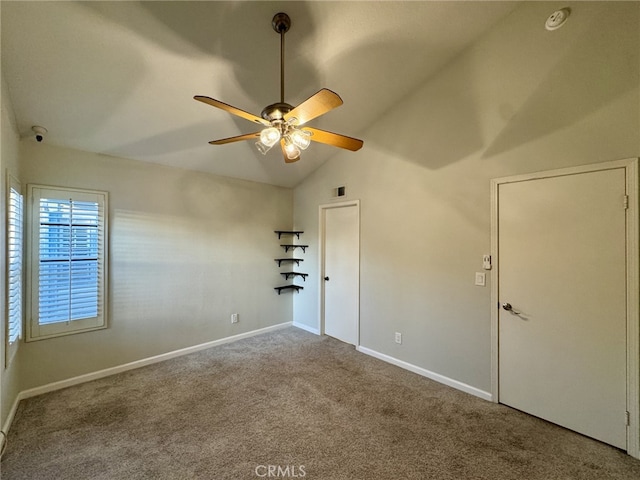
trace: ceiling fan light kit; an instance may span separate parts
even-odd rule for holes
[[[287,14],[280,12],[275,15],[272,20],[272,28],[281,36],[280,89],[280,102],[269,105],[262,110],[260,117],[209,97],[203,96],[194,96],[195,100],[205,103],[264,126],[261,131],[208,142],[214,145],[219,145],[258,138],[255,144],[259,152],[266,155],[276,143],[280,143],[285,163],[291,163],[300,159],[301,151],[307,149],[312,141],[326,144],[353,151],[359,150],[363,145],[363,141],[358,139],[310,127],[304,126],[307,122],[343,104],[341,98],[334,92],[323,88],[296,107],[284,102],[284,35],[290,29],[291,21]]]

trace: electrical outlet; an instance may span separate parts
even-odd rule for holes
[[[236,313],[235,313],[231,315],[231,323],[238,323],[239,321],[239,315]]]
[[[395,343],[400,344],[402,344],[402,334],[398,332],[395,332]]]

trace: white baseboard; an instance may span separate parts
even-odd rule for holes
[[[22,391],[17,396],[14,402],[3,427],[3,432],[8,433],[16,413],[20,401],[28,398],[106,377],[156,363],[197,352],[202,350],[236,341],[285,328],[291,326],[292,322],[285,322],[285,323],[263,328],[240,334],[208,342],[150,357],[113,367],[82,375]]]
[[[8,434],[10,428],[13,421],[19,404],[22,399],[27,398],[22,396],[23,392],[19,392],[14,401],[7,417],[3,426],[2,427],[2,431]],[[4,437],[3,440],[7,440]]]
[[[467,393],[488,401],[492,401],[492,397],[491,393],[479,389],[464,383],[436,373],[390,356],[362,346],[358,346],[357,350],[361,352],[384,361],[415,373]]]
[[[300,323],[293,321],[292,326],[296,327],[303,330],[307,331],[316,335],[320,335],[320,330],[317,328],[313,327]]]

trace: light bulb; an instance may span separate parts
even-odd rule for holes
[[[310,145],[311,139],[310,141],[311,132],[300,130],[295,128],[290,134],[291,141],[300,149],[304,150]]]
[[[269,127],[262,130],[260,134],[260,142],[265,146],[270,148],[271,147],[280,140],[280,132],[277,128],[273,127]]]
[[[300,155],[300,149],[293,143],[291,141],[289,137],[286,137],[287,142],[286,140],[285,148],[285,152],[289,160],[293,160],[299,157]]]

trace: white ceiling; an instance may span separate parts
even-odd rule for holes
[[[456,1],[384,2],[264,1],[206,2],[13,2],[4,0],[0,3],[2,27],[2,74],[6,80],[21,136],[32,136],[31,125],[42,125],[49,130],[45,143],[289,187],[294,186],[338,151],[335,147],[314,143],[295,164],[285,164],[277,148],[262,157],[250,141],[212,147],[207,141],[255,131],[255,124],[194,100],[193,95],[207,95],[258,115],[265,106],[280,100],[279,71],[280,37],[272,30],[271,19],[279,10],[289,14],[293,24],[286,36],[285,101],[295,106],[323,87],[338,92],[345,104],[312,122],[308,125],[363,139],[364,149],[348,155],[366,155],[367,139],[363,132],[378,118],[426,80],[515,7],[513,2],[462,2]]]

